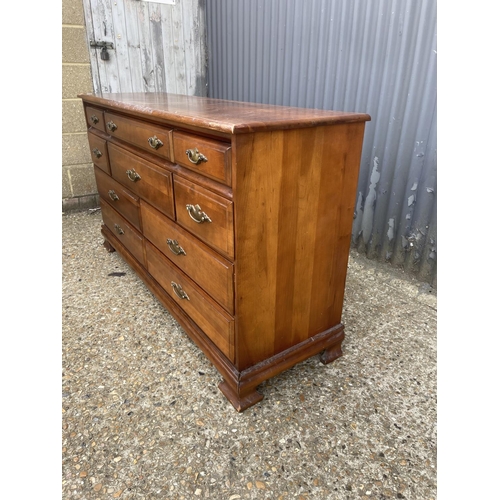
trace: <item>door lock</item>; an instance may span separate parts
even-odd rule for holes
[[[98,41],[90,41],[90,47],[97,48],[101,48],[101,59],[105,61],[109,60],[110,59],[110,55],[108,51],[108,49],[114,49],[114,46],[112,42]]]
[[[108,51],[107,52],[107,47],[102,47],[101,52],[101,59],[105,61],[109,60],[110,57]]]

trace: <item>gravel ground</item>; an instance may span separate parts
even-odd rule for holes
[[[265,399],[239,415],[218,389],[220,375],[116,252],[109,254],[103,247],[100,232],[101,216],[99,210],[62,215],[62,224],[62,334],[62,499],[310,499],[436,499],[436,291],[388,266],[373,262],[353,251],[349,263],[343,320],[345,325],[344,356],[324,367],[316,356],[259,386]]]

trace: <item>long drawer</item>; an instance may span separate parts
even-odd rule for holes
[[[100,198],[100,203],[103,221],[106,226],[119,238],[122,243],[141,264],[145,265],[143,242],[144,240],[142,236],[138,231],[134,229],[132,225],[109,205],[104,199]]]
[[[210,246],[231,259],[234,257],[233,209],[232,202],[196,184],[174,175],[174,184],[176,215],[176,219],[179,224]]]
[[[166,159],[170,160],[172,156],[170,150],[170,139],[171,129],[165,128],[158,125],[144,122],[112,113],[105,112],[105,119],[107,132],[111,135]]]
[[[101,198],[105,199],[111,206],[121,214],[140,231],[141,230],[140,211],[139,198],[135,195],[123,187],[109,176],[95,167],[94,169],[98,192]]]
[[[172,174],[164,169],[146,161],[131,153],[115,145],[110,143],[108,147],[112,176],[128,189],[147,201],[160,211],[173,219],[174,217],[174,208],[172,178]]]
[[[200,288],[188,277],[170,262],[159,250],[146,240],[147,270],[172,298],[182,308],[229,360],[234,361],[234,319],[230,316],[219,306]]]
[[[176,265],[196,282],[231,314],[234,314],[234,301],[233,264],[202,243],[196,238],[146,203],[141,200],[141,210],[144,236],[150,241]]]

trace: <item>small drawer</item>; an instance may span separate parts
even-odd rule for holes
[[[106,132],[105,126],[104,115],[103,111],[93,107],[87,106],[85,108],[85,113],[86,119],[88,126],[99,130],[103,132]]]
[[[170,150],[170,129],[122,116],[105,112],[106,132],[111,135],[161,157],[170,160],[172,156]]]
[[[121,186],[120,184],[104,173],[99,168],[94,168],[98,192],[101,198],[105,199],[110,205],[128,220],[136,229],[141,230],[139,198],[135,195]]]
[[[126,220],[107,203],[104,199],[100,198],[100,203],[103,222],[110,230],[142,265],[145,265],[143,243],[143,239],[139,232],[134,229]]]
[[[162,168],[152,164],[121,148],[113,144],[109,143],[108,150],[110,161],[112,177],[128,189],[142,198],[169,217],[174,218],[174,209],[172,179],[172,174]]]
[[[98,136],[89,132],[88,133],[88,140],[92,159],[93,163],[105,172],[110,174],[109,159],[108,157],[107,144],[105,140]]]
[[[233,203],[228,200],[205,189],[198,185],[178,177],[174,175],[174,185],[176,217],[178,223],[207,244],[231,259],[234,257],[233,210]]]
[[[226,143],[183,132],[174,131],[173,136],[174,162],[199,173],[230,186],[231,184],[231,145]]]
[[[234,362],[234,319],[221,308],[189,278],[169,261],[162,253],[146,240],[147,269],[153,277],[172,298],[189,316],[230,361]]]
[[[178,225],[164,216],[154,208],[141,201],[141,211],[143,223],[143,235],[149,240],[194,281],[209,294],[231,314],[234,314],[233,269],[233,264],[205,245]]]

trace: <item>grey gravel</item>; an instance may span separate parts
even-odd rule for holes
[[[276,499],[436,499],[436,291],[395,270],[352,251],[349,262],[343,320],[345,327],[344,356],[324,367],[316,356],[259,386],[265,399],[239,415],[217,388],[221,376],[118,254],[105,251],[100,233],[101,215],[98,210],[68,214],[62,216],[63,249],[62,316],[62,498],[67,499]]]

